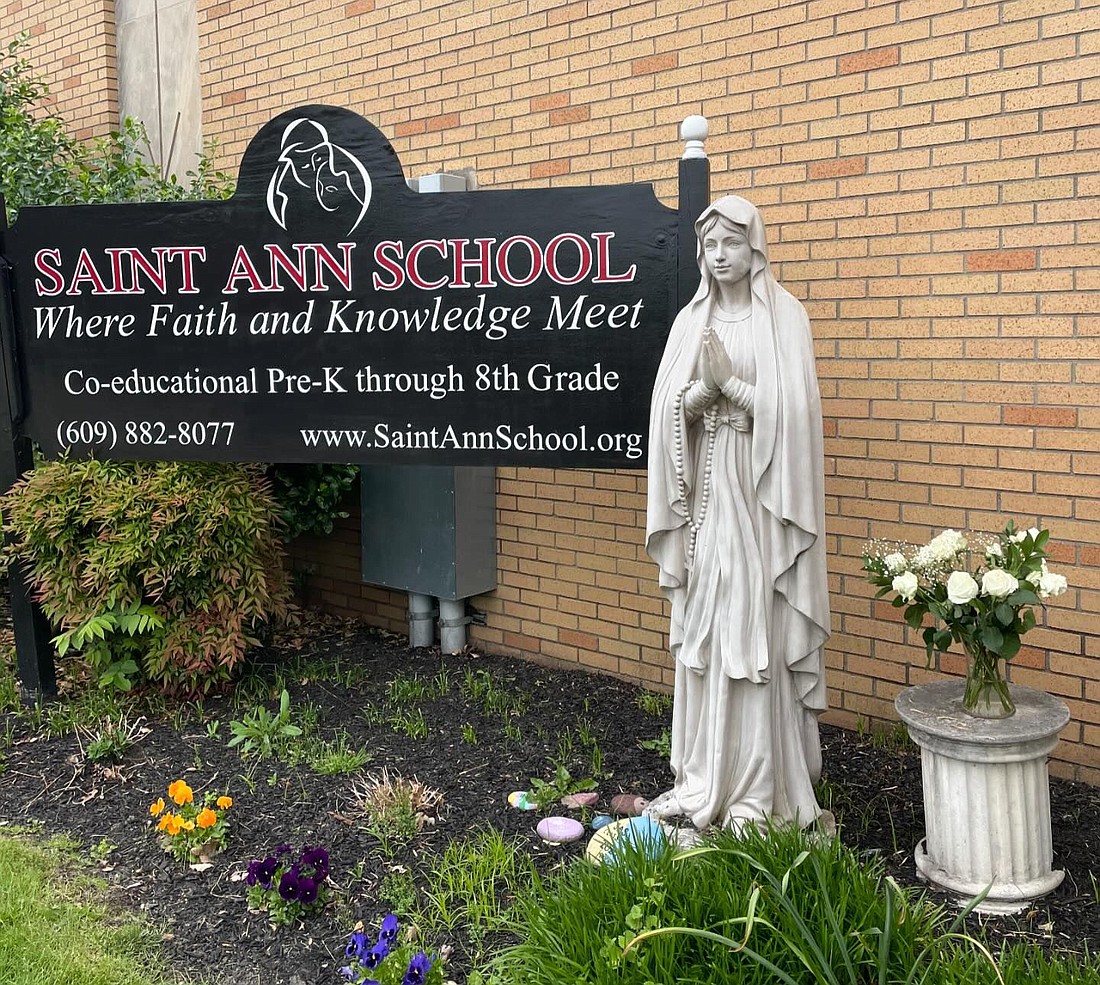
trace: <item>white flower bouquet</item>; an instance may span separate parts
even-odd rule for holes
[[[1033,606],[1067,591],[1067,579],[1049,570],[1045,548],[1050,534],[1036,527],[1020,532],[1011,520],[1000,535],[970,534],[947,529],[924,545],[872,542],[864,552],[863,567],[871,583],[880,587],[876,599],[896,592],[892,605],[905,608],[905,621],[918,630],[930,614],[933,622],[922,631],[929,665],[935,652],[945,652],[954,640],[962,644],[969,661],[963,704],[969,712],[984,717],[1008,717],[1016,710],[1001,670],[1001,661],[1012,659],[1020,649],[1022,636],[1037,624]]]

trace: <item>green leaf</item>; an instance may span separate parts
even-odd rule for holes
[[[1011,626],[1015,620],[1015,611],[1013,607],[1005,603],[1001,603],[994,608],[994,616],[1001,625],[1007,627]]]
[[[904,617],[907,624],[915,630],[920,628],[927,611],[927,607],[922,604],[916,604],[910,606],[906,611]]]
[[[952,634],[947,630],[943,629],[935,632],[935,647],[941,652],[947,651],[950,647],[953,640]]]
[[[982,629],[980,636],[981,640],[989,650],[999,655],[1004,644],[1004,637],[1001,631],[994,626],[988,625]]]
[[[1015,632],[1011,630],[1007,630],[1004,634],[1004,641],[999,651],[1000,656],[1006,660],[1011,659],[1016,656],[1020,649],[1021,645],[1021,641],[1019,635]]]

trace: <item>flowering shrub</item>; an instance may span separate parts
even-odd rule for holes
[[[1011,660],[1021,648],[1021,636],[1037,624],[1033,606],[1067,591],[1066,578],[1048,569],[1045,549],[1050,532],[1034,528],[1019,532],[1011,520],[1000,535],[964,534],[948,529],[920,548],[906,544],[872,544],[864,553],[864,568],[871,583],[880,587],[876,599],[894,592],[893,607],[905,607],[904,620],[916,630],[931,613],[934,625],[925,627],[922,634],[929,663],[935,651],[945,652],[955,640],[963,645],[970,657],[993,662],[990,678],[1007,707],[1011,700],[995,666],[998,659]],[[973,707],[968,677],[967,707]]]
[[[230,796],[209,791],[205,794],[201,805],[195,803],[193,790],[183,779],[177,779],[168,786],[168,798],[179,809],[175,812],[168,810],[164,798],[159,798],[149,806],[149,815],[158,819],[155,825],[165,849],[181,861],[206,861],[223,848],[227,839],[229,828],[225,815],[234,802]]]
[[[399,925],[396,916],[390,914],[383,920],[377,940],[372,944],[361,923],[351,935],[345,949],[349,964],[339,969],[344,978],[356,985],[440,985],[442,981],[441,961],[433,961],[422,949],[415,949],[411,941],[398,945],[397,940]]]
[[[297,860],[292,863],[293,849],[288,843],[276,847],[272,855],[260,860],[251,861],[245,878],[249,908],[255,910],[266,910],[272,923],[278,926],[318,912],[328,903],[330,865],[328,852],[324,848],[304,846]]]

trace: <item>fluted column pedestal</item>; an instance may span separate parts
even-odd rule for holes
[[[919,875],[931,884],[968,900],[991,887],[978,911],[992,913],[1013,913],[1024,909],[1027,903],[1053,890],[1063,880],[1064,872],[1053,869],[1047,760],[1070,716],[1066,704],[1053,696],[1019,686],[1010,689],[1018,711],[1008,719],[993,720],[974,717],[962,710],[962,682],[945,681],[905,689],[894,703],[914,742],[921,748],[926,837],[916,846],[915,861]]]

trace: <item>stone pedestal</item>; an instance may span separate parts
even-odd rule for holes
[[[978,911],[992,913],[1013,913],[1024,909],[1027,903],[1053,890],[1064,879],[1063,871],[1053,871],[1047,759],[1070,715],[1066,704],[1053,696],[1022,687],[1010,688],[1017,710],[1010,719],[990,720],[971,716],[962,709],[963,684],[959,681],[946,681],[905,689],[894,703],[914,742],[921,748],[926,836],[916,847],[915,860],[919,875],[933,885],[968,899],[991,887]]]

